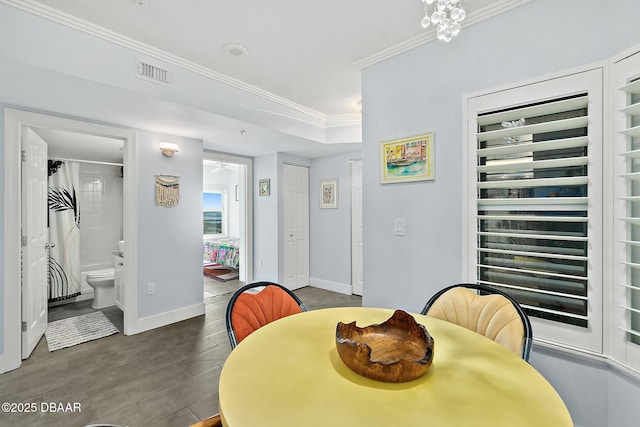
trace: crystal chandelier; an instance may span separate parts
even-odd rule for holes
[[[459,34],[461,28],[460,23],[465,18],[466,14],[462,6],[462,0],[421,0],[424,4],[425,15],[421,22],[422,27],[426,28],[433,24],[437,26],[436,34],[438,39],[448,42],[455,36]],[[428,6],[434,4],[433,13],[429,14]]]

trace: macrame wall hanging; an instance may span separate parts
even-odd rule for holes
[[[167,175],[156,175],[156,201],[157,205],[169,207],[177,205],[179,201],[179,176]]]

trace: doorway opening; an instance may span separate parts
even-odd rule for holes
[[[248,158],[204,151],[203,160],[203,272],[205,276],[221,282],[236,280],[246,283],[251,281],[253,277],[252,218],[251,178],[252,160]]]
[[[47,273],[41,274],[42,270],[32,276],[36,281],[24,280],[30,270],[30,265],[21,265],[24,249],[24,213],[28,211],[30,196],[26,197],[22,187],[24,160],[29,155],[25,151],[25,135],[41,133],[50,140],[52,133],[59,132],[67,137],[102,138],[114,140],[119,146],[119,157],[123,175],[122,212],[129,212],[134,214],[122,214],[119,235],[123,237],[134,256],[129,260],[123,283],[133,283],[130,278],[135,278],[137,261],[135,257],[135,223],[124,218],[135,218],[134,179],[127,179],[127,162],[134,159],[135,132],[127,130],[42,114],[10,109],[5,109],[4,158],[5,177],[4,194],[4,270],[3,274],[4,286],[1,290],[4,302],[5,321],[2,325],[4,353],[0,355],[0,373],[19,368],[22,359],[26,359],[43,336],[48,318],[48,292],[42,292],[47,286]],[[134,288],[123,286],[121,327],[126,335],[137,319],[137,298]],[[54,152],[56,157],[84,160],[81,150],[91,145],[77,143],[68,145],[77,149],[71,154],[60,151]],[[44,150],[39,154],[47,164],[46,141]],[[47,260],[46,256],[38,254],[35,258]],[[46,229],[46,211],[43,215]]]
[[[49,267],[48,284],[48,323],[73,317],[81,328],[91,316],[84,316],[100,310],[119,331],[124,331],[123,304],[123,289],[124,253],[121,247],[124,241],[123,181],[124,177],[124,140],[48,128],[33,128],[34,132],[47,144],[49,209],[48,208],[49,249],[47,253]]]

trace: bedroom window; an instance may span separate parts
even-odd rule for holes
[[[468,274],[473,281],[498,288],[510,294],[521,304],[532,320],[537,338],[595,351],[602,351],[602,229],[601,208],[602,106],[601,69],[587,72],[475,97],[469,99],[468,158],[469,233]]]
[[[205,236],[218,235],[224,234],[225,215],[224,214],[224,194],[221,192],[205,192],[203,195],[203,233]]]

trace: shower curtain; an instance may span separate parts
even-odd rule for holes
[[[80,217],[79,204],[76,191],[79,187],[79,166],[77,162],[49,160],[48,196],[49,220],[49,242],[51,246],[49,250],[48,293],[49,303],[71,298],[80,295],[81,285],[80,262],[80,228]]]

